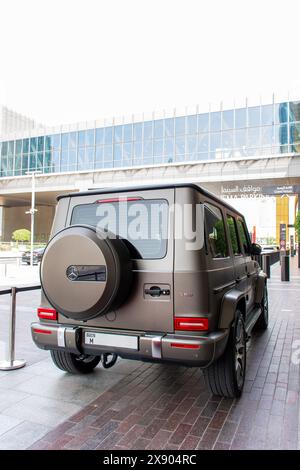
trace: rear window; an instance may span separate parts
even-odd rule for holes
[[[99,229],[110,232],[123,239],[127,246],[133,259],[160,259],[165,257],[167,251],[168,229],[168,203],[165,199],[155,200],[141,200],[128,201],[101,202],[77,205],[73,210],[71,220],[71,225],[81,224],[93,226]]]

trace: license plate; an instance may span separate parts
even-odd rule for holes
[[[123,348],[135,350],[138,350],[138,336],[123,335],[102,333],[90,332],[85,332],[85,344],[89,345],[93,345],[109,347]]]

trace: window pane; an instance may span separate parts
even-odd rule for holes
[[[290,121],[300,121],[300,102],[291,102],[289,103],[290,109]]]
[[[38,151],[43,151],[44,149],[44,138],[45,137],[41,136],[39,137],[38,138]]]
[[[168,223],[168,203],[164,200],[151,200],[133,202],[128,201],[123,209],[124,203],[109,203],[110,207],[99,204],[84,204],[73,207],[71,224],[87,224],[107,230],[123,238],[128,239],[132,259],[156,259],[163,258],[166,254],[167,247]],[[130,238],[130,230],[127,229],[137,218],[141,221],[138,233],[134,233],[132,238]],[[155,227],[152,227],[153,213],[158,214],[158,216],[155,220]],[[109,213],[116,216],[108,219]]]
[[[237,128],[241,128],[246,127],[246,109],[244,108],[240,108],[235,110],[235,127]]]
[[[78,170],[82,170],[85,169],[85,147],[80,147],[78,151]]]
[[[61,153],[61,170],[63,171],[67,171],[68,167],[68,150],[64,149],[63,149]]]
[[[143,149],[142,146],[142,142],[135,142],[134,147],[134,160],[137,161],[141,162],[142,157],[142,153]]]
[[[30,154],[30,158],[29,169],[31,170],[35,170],[36,168],[36,154]]]
[[[208,151],[209,143],[209,135],[207,134],[199,134],[198,137],[198,151],[200,152],[204,152]]]
[[[185,138],[183,137],[176,137],[175,144],[175,148],[177,156],[178,155],[183,155],[185,152]]]
[[[29,139],[23,139],[23,153],[26,154],[29,152]],[[2,152],[3,150],[3,145],[6,143],[3,143],[2,146]]]
[[[205,230],[206,238],[207,249],[213,258],[223,258],[228,256],[228,249],[223,218],[220,209],[210,204],[205,204],[204,207]]]
[[[69,150],[69,169],[72,170],[70,171],[75,170],[77,161],[77,154],[76,150]]]
[[[77,132],[72,132],[70,133],[69,134],[69,147],[71,148],[75,148],[77,144]]]
[[[16,154],[21,154],[22,152],[22,140],[17,140],[16,143]]]
[[[94,129],[90,129],[86,131],[86,145],[90,146],[94,146],[95,142],[94,141],[95,132]]]
[[[152,121],[146,121],[148,122],[144,122],[144,140],[147,140],[152,138],[152,125],[153,127]]]
[[[133,127],[133,136],[134,140],[139,141],[143,140],[142,139],[143,127],[142,123],[135,123]]]
[[[60,134],[56,134],[52,136],[51,137],[52,141],[52,145],[54,149],[56,149],[60,148]]]
[[[14,141],[10,141],[9,143],[8,141],[8,156],[11,156],[11,158],[14,154]]]
[[[288,143],[288,126],[285,124],[280,125],[274,126],[274,142],[275,144],[284,145]],[[292,129],[293,126],[291,124],[290,129],[290,140],[292,144],[292,142],[294,137],[296,137]]]
[[[252,107],[248,108],[248,126],[252,127],[259,126],[260,126],[260,107],[258,106],[256,107]]]
[[[113,128],[111,127],[106,127],[104,131],[104,140],[105,144],[111,144],[112,142]]]
[[[272,125],[274,121],[273,112],[273,105],[263,105],[261,109],[262,116],[261,117],[261,123],[263,126]]]
[[[289,108],[288,103],[284,102],[286,103],[275,104],[275,123],[287,123],[288,121],[288,116]]]
[[[209,114],[207,113],[205,114],[199,114],[198,117],[198,132],[202,133],[203,132],[207,132],[209,129]]]
[[[144,159],[148,157],[152,157],[152,142],[151,140],[149,141],[144,141],[143,146],[143,153]]]
[[[64,133],[63,135],[62,133],[61,141],[62,149],[68,149],[69,141],[69,135],[68,133]]]
[[[104,148],[104,161],[110,161],[114,160],[112,158],[112,146],[110,145],[105,145]]]
[[[124,143],[123,146],[123,159],[125,164],[128,165],[131,163],[132,159],[132,145],[134,145],[130,142],[131,143]]]
[[[265,146],[271,146],[273,142],[273,126],[267,126],[261,128],[262,137],[262,145]]]
[[[169,119],[165,119],[165,135],[168,137],[170,137],[174,135],[174,118],[167,118]]]
[[[212,133],[210,137],[210,150],[212,151],[219,150],[221,147],[221,133]]]
[[[96,145],[102,145],[104,142],[104,130],[103,128],[99,128],[97,129],[96,130]]]
[[[122,145],[120,144],[116,144],[114,147],[114,161],[119,162],[122,160]]]
[[[87,147],[86,152],[86,157],[85,168],[87,169],[91,169],[93,168],[94,160],[94,147]]]
[[[165,139],[165,147],[164,152],[165,156],[169,157],[173,157],[174,155],[174,142],[172,138],[169,138]]]
[[[234,114],[233,110],[224,110],[222,114],[222,127],[224,130],[229,129],[233,129],[234,125]]]
[[[78,134],[78,144],[81,148],[82,147],[86,145],[86,132],[84,131],[79,131]],[[82,152],[81,153],[82,155]]]
[[[240,239],[244,252],[248,254],[250,253],[249,236],[246,231],[246,228],[243,222],[239,219],[237,221],[237,225]]]
[[[95,168],[101,168],[103,165],[103,147],[96,147],[95,162]]]
[[[123,141],[123,126],[121,125],[119,126],[115,126],[114,131],[114,138],[115,142],[119,143]]]
[[[246,140],[247,138],[246,129],[237,129],[235,132],[235,147],[242,147],[246,146]]]
[[[124,142],[128,142],[132,141],[132,124],[125,124],[123,130],[123,136]]]
[[[36,150],[36,138],[30,138],[30,152],[35,152]]]
[[[299,143],[300,141],[300,124],[299,122],[297,123],[291,123],[290,128],[290,143],[292,144]],[[282,134],[281,136],[282,140],[285,136],[283,132],[283,130],[281,130]],[[281,144],[287,143],[282,141],[280,143]],[[294,145],[293,151],[296,151]],[[281,128],[284,126],[280,126]]]
[[[154,150],[153,152],[154,156],[162,156],[163,154],[163,140],[161,139],[159,140],[154,140]]]
[[[163,126],[164,122],[161,118],[161,120],[158,120],[154,121],[154,138],[162,138],[164,134],[164,131]]]
[[[233,147],[233,131],[223,131],[222,136],[222,147],[226,149],[232,149]]]
[[[236,225],[233,217],[229,215],[227,215],[227,221],[231,243],[232,248],[234,256],[241,254],[241,252],[240,248],[237,234]]]
[[[248,131],[248,146],[251,147],[259,147],[260,145],[260,128],[249,128]]]
[[[212,112],[210,116],[211,121],[210,126],[211,131],[216,131],[221,130],[221,112]]]
[[[186,152],[189,154],[193,154],[197,152],[197,137],[195,136],[187,136],[186,139]]]
[[[178,117],[176,118],[175,119],[175,131],[176,135],[184,134],[185,132],[185,117]]]
[[[197,132],[197,115],[190,115],[192,116],[187,116],[187,133],[190,134],[196,134]]]

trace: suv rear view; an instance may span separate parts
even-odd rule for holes
[[[174,185],[76,193],[60,197],[52,230],[52,237],[45,250],[41,265],[42,296],[38,314],[40,321],[32,325],[32,335],[37,346],[50,350],[54,363],[63,370],[73,373],[90,373],[101,360],[104,367],[112,367],[118,356],[156,362],[172,362],[204,368],[206,380],[213,393],[225,396],[239,396],[243,388],[246,366],[246,341],[256,321],[263,328],[267,327],[267,304],[266,277],[252,257],[259,249],[251,245],[243,216],[212,195],[195,185]]]

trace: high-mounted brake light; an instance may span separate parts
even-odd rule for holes
[[[140,197],[121,197],[119,198],[113,198],[97,200],[96,203],[114,203],[127,202],[131,202],[141,200],[143,199]]]
[[[192,317],[176,317],[174,320],[174,330],[195,331],[207,331],[208,329],[208,318]]]
[[[57,312],[55,309],[43,308],[38,308],[38,317],[41,319],[53,320],[57,320],[58,317]]]

